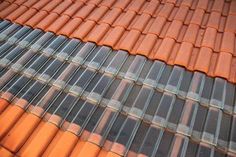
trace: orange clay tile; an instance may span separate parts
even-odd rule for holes
[[[225,27],[225,31],[230,32],[235,32],[236,30],[236,22],[235,18],[236,20],[236,15],[231,15],[227,16],[227,18]]]
[[[97,6],[101,3],[102,0],[89,0],[89,2],[87,3],[93,4]],[[77,2],[79,1],[74,1]],[[82,2],[85,3],[87,2]]]
[[[199,52],[195,65],[194,69],[200,71],[204,71],[202,72],[208,73],[209,67],[211,62],[211,58],[213,51],[212,53],[212,49],[206,47],[202,47]]]
[[[236,15],[236,1],[231,1],[229,12],[230,15]]]
[[[229,77],[230,71],[231,66],[232,56],[231,54],[223,52],[221,52],[218,56],[218,58],[215,69],[214,74],[216,76],[222,77],[227,79]]]
[[[205,10],[206,10],[209,2],[206,0],[199,0],[197,4],[197,8],[199,8]]]
[[[84,156],[89,157],[97,157],[98,154],[101,148],[99,146],[89,142],[85,142],[81,148],[78,149],[81,149],[79,153],[73,156],[82,157]]]
[[[3,147],[1,145],[0,148],[0,156],[3,157],[14,157],[14,154],[13,154],[9,151]]]
[[[95,7],[95,5],[93,4],[87,4],[89,5],[85,5],[80,9],[78,10],[74,16],[74,17],[78,17],[84,19],[90,14]]]
[[[144,39],[136,51],[136,54],[140,54],[146,56],[150,55],[149,54],[152,50],[156,42],[157,38],[157,36],[153,34],[150,34],[146,35]]]
[[[11,21],[15,20],[17,18],[25,12],[27,12],[25,11],[29,9],[28,8],[24,6],[21,6],[7,16],[5,19],[7,19]]]
[[[4,1],[0,3],[0,10],[2,10],[8,7],[11,3],[7,2],[8,1]]]
[[[25,111],[21,108],[15,105],[9,105],[4,111],[1,115],[0,118],[0,141],[11,128],[22,115],[24,112]]]
[[[98,21],[99,21],[100,18],[103,17],[108,10],[108,7],[102,6],[98,8],[97,8],[92,12],[88,18],[85,19],[90,20],[97,22]]]
[[[78,18],[73,18],[75,19],[70,19],[58,32],[58,34],[61,34],[66,36],[70,36],[71,34],[72,33],[73,33],[78,26],[82,23],[82,19]]]
[[[103,6],[105,6],[109,8],[112,7],[113,3],[114,4],[116,0],[104,0],[98,5]]]
[[[73,38],[83,39],[90,31],[95,25],[96,23],[93,21],[87,21],[83,23],[71,34],[72,39]]]
[[[11,4],[11,5],[4,9],[0,11],[0,18],[5,18],[6,17],[11,13],[18,8],[18,5],[14,4]]]
[[[25,113],[17,122],[13,128],[9,131],[3,139],[2,138],[1,145],[3,146],[12,152],[16,153],[26,141],[33,131],[35,129],[39,123],[41,119],[33,114]],[[22,131],[23,130],[25,131]]]
[[[181,6],[178,10],[174,18],[174,20],[185,21],[185,19],[189,10],[189,7],[185,6]]]
[[[158,16],[163,17],[167,19],[171,13],[172,9],[173,9],[174,5],[169,3],[165,3],[163,8],[162,8],[158,14]]]
[[[137,13],[138,13],[141,8],[145,2],[145,0],[135,0],[137,1],[132,1],[128,7],[127,6],[127,10],[133,11]]]
[[[114,8],[118,8],[124,10],[128,5],[131,1],[132,0],[117,0],[113,6]]]
[[[131,30],[122,41],[119,46],[119,49],[126,50],[130,52],[132,49],[134,45],[138,39],[138,38],[141,33],[140,31],[135,30]]]
[[[0,98],[0,115],[9,104],[9,102],[7,100]]]
[[[160,46],[155,55],[155,59],[164,60],[162,61],[167,61],[169,57],[175,42],[174,39],[169,38],[165,38],[162,42]]]
[[[148,29],[148,33],[150,33],[155,34],[159,36],[164,25],[166,21],[167,20],[163,17],[156,17],[156,18],[152,24],[149,30]]]
[[[234,48],[235,44],[234,46],[235,42],[235,34],[230,32],[224,32],[224,33],[221,46],[220,51],[224,52],[228,52],[232,54],[233,55],[235,51]]]
[[[148,22],[151,17],[151,16],[147,14],[143,14],[136,20],[138,21],[134,21],[136,22],[131,26],[131,29],[135,29],[142,32],[146,26]]]
[[[44,5],[42,9],[39,9],[45,11],[49,13],[61,3],[61,1],[49,1],[50,2],[45,5],[45,7]]]
[[[216,0],[218,1],[214,1],[211,11],[215,11],[221,13],[223,9],[224,5],[224,0]]]
[[[52,32],[57,33],[57,31],[63,27],[70,19],[70,17],[66,15],[63,15],[61,16],[54,21],[46,30],[47,31],[48,31]]]
[[[38,2],[38,0],[29,0],[25,2],[21,5],[28,7],[26,8],[31,8],[32,6]]]
[[[108,152],[104,157],[121,157],[121,156],[117,154],[112,152]]]
[[[203,9],[197,9],[195,10],[190,22],[191,24],[195,24],[200,26],[202,22],[204,14],[205,13]]]
[[[217,30],[213,28],[207,28],[204,35],[201,46],[203,46],[208,47],[213,49],[214,48],[215,40],[217,34]]]
[[[24,23],[37,13],[37,10],[32,8],[29,9],[24,13],[16,18],[15,22],[24,25],[22,24],[26,24]]]
[[[28,0],[17,0],[13,2],[19,6],[26,2]]]
[[[168,29],[167,34],[166,32],[166,37],[167,37],[177,40],[179,34],[181,30],[183,23],[181,21],[175,20],[171,23],[171,24],[169,28]]]
[[[48,15],[35,26],[35,28],[37,28],[41,29],[46,30],[47,27],[51,24],[58,18],[58,14],[54,13],[51,13]]]
[[[143,11],[142,12],[142,13],[149,14],[151,17],[153,15],[157,8],[160,3],[159,1],[150,1]]]
[[[33,8],[39,11],[40,10],[47,4],[51,1],[49,0],[41,0],[43,1],[38,1],[37,3],[32,6],[32,8]]]
[[[62,14],[63,15],[67,15],[71,17],[83,6],[83,3],[79,1],[76,3],[74,3],[67,8]]]
[[[83,146],[84,146],[86,142],[83,140],[79,140],[75,146],[73,150],[70,155],[70,157],[77,157],[80,152],[81,152],[81,148],[83,148]]]
[[[133,11],[127,11],[126,13],[122,13],[116,21],[115,20],[114,26],[120,26],[126,28],[127,28],[135,16],[135,12]]]
[[[123,27],[114,27],[116,28],[112,28],[110,32],[107,33],[107,36],[104,37],[103,44],[105,45],[114,47],[115,45],[118,41],[124,32],[125,31]]]
[[[217,29],[218,31],[219,27],[219,26],[221,15],[219,12],[211,12],[210,16],[208,20],[207,27],[211,27]]]
[[[58,130],[58,127],[55,125],[51,123],[44,122],[40,122],[43,123],[37,127],[31,135],[27,141],[20,150],[17,154],[17,155],[27,157],[37,156],[41,156],[53,138]]]
[[[61,1],[63,2],[59,3],[59,5],[54,8],[51,12],[59,14],[59,15],[69,7],[72,3],[71,1]]]
[[[184,42],[189,42],[193,44],[195,44],[195,43],[199,29],[199,26],[194,24],[190,24],[188,27],[188,28],[183,39]]]
[[[59,130],[58,131],[48,146],[45,151],[44,151],[42,156],[48,156],[50,152],[54,149],[54,147],[57,143],[63,134],[64,132],[62,128]]]
[[[54,145],[53,142],[54,140],[50,143],[53,144],[53,147],[47,155],[44,156],[47,157],[45,156],[49,157],[54,157],[56,156],[65,157],[69,156],[74,147],[75,146],[78,139],[78,135],[77,137],[76,135],[69,132],[63,132],[58,139],[57,139],[55,144]],[[50,147],[49,145],[48,149]]]
[[[177,55],[175,59],[174,64],[180,65],[186,67],[187,67],[190,60],[191,54],[191,53],[193,50],[193,45],[190,43],[186,42],[182,42],[182,43],[177,53]]]
[[[231,67],[230,76],[229,80],[232,82],[236,82],[236,58],[233,58],[232,61]]]
[[[110,25],[112,25],[114,21],[115,21],[122,11],[120,10],[122,9],[116,8],[111,9],[113,10],[108,10],[106,14],[105,13],[104,18],[103,16],[99,22],[100,23],[106,23]]]
[[[99,44],[99,42],[103,37],[109,29],[109,25],[104,23],[101,24],[96,26],[89,34],[86,39],[88,41],[94,42],[98,44]]]
[[[30,18],[25,24],[26,25],[33,27],[35,26],[48,15],[46,11],[41,11],[36,14],[35,15],[35,16]]]

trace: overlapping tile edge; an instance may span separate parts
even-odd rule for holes
[[[104,87],[109,87],[111,84],[108,83],[113,80],[113,83],[115,80],[111,79],[116,76],[119,78],[122,78],[126,80],[125,82],[137,81],[138,85],[135,85],[137,89],[141,89],[141,85],[143,90],[136,90],[136,92],[131,92],[135,94],[131,97],[135,98],[136,97],[139,98],[138,93],[141,93],[140,95],[145,95],[145,88],[148,89],[148,95],[153,95],[154,90],[152,89],[157,87],[158,90],[163,91],[164,90],[167,92],[164,95],[160,100],[164,101],[171,98],[173,101],[174,99],[179,100],[178,96],[186,97],[195,100],[195,101],[208,102],[208,103],[205,103],[207,105],[207,110],[209,108],[209,113],[205,116],[209,117],[207,119],[210,119],[212,116],[211,113],[217,113],[218,118],[217,122],[221,121],[222,115],[227,116],[227,114],[224,113],[223,115],[221,109],[225,107],[222,104],[227,104],[225,102],[221,102],[227,99],[224,99],[228,95],[228,100],[233,100],[230,105],[223,110],[230,114],[228,116],[236,117],[232,115],[235,96],[232,97],[228,94],[233,92],[235,94],[235,85],[226,82],[225,80],[218,78],[215,79],[214,86],[212,78],[206,79],[205,75],[196,71],[194,75],[189,72],[189,75],[193,75],[192,84],[188,92],[179,92],[179,90],[184,73],[187,73],[188,71],[185,71],[184,68],[178,67],[177,66],[172,68],[171,66],[165,66],[163,62],[155,61],[155,64],[153,63],[142,56],[130,56],[128,58],[131,58],[128,64],[127,64],[120,59],[114,59],[115,56],[122,57],[125,60],[128,55],[127,52],[121,51],[120,53],[111,52],[111,49],[107,47],[101,47],[96,50],[96,53],[93,53],[92,58],[88,58],[86,60],[81,59],[81,54],[85,57],[86,54],[83,54],[83,50],[80,55],[75,55],[72,60],[69,60],[70,63],[79,65],[84,63],[86,67],[92,71],[100,71],[100,74],[97,85],[94,84],[95,87],[87,94],[85,93],[85,98],[91,103],[90,101],[94,102],[91,104],[102,102],[100,104],[107,104],[106,98],[101,101],[101,97],[107,97],[96,93],[96,86],[98,86],[100,81],[107,80],[107,86]],[[69,40],[62,36],[56,36],[51,33],[45,33],[39,30],[30,30],[30,28],[23,27],[13,24],[15,27],[19,27],[17,30],[20,30],[8,36],[5,36],[0,38],[7,39],[7,41],[4,41],[2,45],[9,45],[18,43],[22,47],[30,47],[31,51],[27,51],[29,54],[28,54],[24,50],[26,56],[31,57],[31,56],[28,56],[31,53],[36,51],[35,54],[39,53],[39,55],[42,54],[42,56],[54,56],[54,59],[65,60],[68,56],[63,51],[66,51],[66,45],[73,45],[74,42],[80,43],[80,41],[75,39],[70,40],[71,42],[68,41]],[[13,107],[11,105],[8,107],[8,110],[4,111],[5,116],[0,118],[1,120],[5,120],[6,117],[9,120],[9,115],[11,115],[12,120],[10,120],[11,122],[4,126],[4,129],[10,129],[9,124],[12,126],[14,121],[17,121],[20,116],[23,114],[21,119],[22,121],[18,122],[29,125],[29,121],[32,125],[31,127],[34,128],[36,122],[38,124],[40,119],[37,116],[41,117],[42,110],[37,110],[38,108],[34,109],[32,113],[37,115],[35,116],[27,113],[24,113],[24,109],[19,109],[19,107]],[[35,90],[40,90],[40,81],[48,83],[50,77],[44,77],[48,75],[38,75],[35,81],[38,81],[38,84],[31,81],[31,83],[27,81],[31,80],[30,78],[36,75],[36,73],[32,73],[33,70],[25,70],[23,74],[24,78],[28,78],[17,83],[24,87],[21,90],[24,90],[20,92],[22,94],[19,94],[18,91],[13,91],[10,92],[17,92],[18,96],[22,95],[22,98],[29,98],[27,93],[31,93],[33,89],[36,92]],[[68,136],[67,133],[62,134],[60,131],[56,134],[57,129],[54,125],[51,125],[51,123],[58,125],[62,124],[61,119],[58,116],[48,114],[43,117],[50,122],[49,124],[41,124],[43,129],[40,130],[44,132],[40,134],[45,135],[45,130],[49,129],[49,131],[55,132],[51,134],[47,131],[47,138],[51,139],[56,135],[53,141],[55,142],[58,139],[56,137],[59,136],[58,138],[63,141],[63,139],[68,139],[68,137],[73,136],[70,138],[72,140],[72,144],[75,144],[76,137],[73,136],[73,134],[69,134]],[[158,132],[160,126],[161,128],[169,128],[170,130],[176,129],[181,135],[178,134],[174,136],[177,136],[176,138],[184,140],[185,145],[189,139],[186,136],[192,134],[190,131],[191,126],[188,130],[185,125],[180,125],[178,127],[166,121],[169,116],[166,115],[166,120],[158,116],[155,116],[154,120],[151,121],[151,127],[150,129],[154,127],[154,129],[156,128]],[[22,64],[23,65],[22,61],[27,62],[23,60],[20,61],[21,64],[18,63],[17,66],[14,66],[13,62],[18,60],[14,60],[14,56],[11,61],[9,56],[12,56],[12,54],[16,54],[19,53],[19,50],[13,48],[9,48],[9,51],[1,51],[2,54],[9,57],[4,57],[4,59],[1,59],[1,65],[4,68],[10,67],[9,72],[11,75],[14,75],[15,72],[12,71],[20,72],[22,69],[17,67],[22,67],[22,66],[18,66]],[[203,143],[200,144],[201,147],[199,149],[202,147],[204,150],[206,143],[209,143],[210,145],[215,145],[219,143],[215,143],[221,140],[218,139],[217,131],[222,127],[221,124],[224,125],[225,123],[217,124],[217,127],[212,131],[216,131],[215,135],[217,136],[212,138],[208,138],[210,134],[208,132],[207,124],[204,124],[206,126],[201,128],[207,132],[204,131],[202,137],[198,135],[198,132],[193,130],[193,133],[198,142],[200,139]],[[144,109],[146,105],[141,110],[143,113],[140,114],[140,111],[137,110],[135,102],[140,102],[138,101],[132,101],[135,104],[130,106],[128,105],[122,112],[128,113],[128,117],[137,120],[135,123],[137,123],[137,126],[141,125],[141,120],[138,118],[143,117],[144,112],[146,109]],[[215,97],[219,91],[222,99],[219,101],[216,101],[213,99],[206,99],[207,101],[201,101],[202,95],[200,93],[202,93],[202,88],[207,88],[210,89],[211,87],[215,86],[216,89],[213,90],[218,91]],[[101,149],[90,143],[94,143],[99,145],[99,140],[96,138],[96,134],[88,138],[88,136],[90,133],[85,131],[82,137],[82,141],[86,141],[83,138],[90,139],[90,142],[85,142],[86,144],[83,151],[88,153],[86,148],[94,148],[94,151],[91,151],[91,153],[97,152]],[[117,75],[118,71],[113,68],[112,65],[117,65],[117,64],[107,64],[113,61],[121,61],[123,63],[118,65],[126,64],[124,67],[128,68],[125,71],[128,71]],[[160,77],[160,74],[156,73],[156,76],[153,76],[152,72],[148,73],[149,70],[146,70],[153,66],[155,67],[155,73],[157,69],[160,69],[160,73],[162,72],[161,67],[164,66],[167,68],[163,71],[162,81],[165,81],[161,83],[160,82],[156,84],[154,83],[161,78],[157,78]],[[16,99],[14,102],[16,106],[20,106],[20,108],[28,109],[30,113],[32,108],[27,106],[28,102],[22,101],[22,99]],[[93,52],[90,52],[91,50],[94,51],[93,47],[96,45],[94,43],[87,43],[83,47],[84,51],[87,55]],[[202,107],[199,106],[199,104],[192,103],[192,100],[189,100],[186,102],[188,105],[187,106],[193,106],[191,107],[196,113],[199,107],[204,109],[204,103],[201,103]],[[117,101],[110,101],[108,109],[104,109],[105,110],[115,111],[112,109],[119,110],[119,105],[115,105],[118,104]],[[69,129],[69,132],[77,132],[79,128],[73,125],[69,127],[67,126],[68,123],[65,122],[63,126],[64,129],[66,128]],[[77,95],[80,95],[81,92],[81,88],[71,88],[69,91]],[[53,84],[56,89],[58,87],[63,88],[63,81],[55,81]],[[178,104],[178,101],[174,101],[170,104],[170,108],[167,109],[170,114],[171,110],[175,110],[176,113],[176,108],[175,109],[173,107],[176,102]],[[4,101],[13,97],[7,92],[3,95]],[[35,34],[36,31],[36,36],[33,37],[39,40],[36,41],[29,40],[29,34]],[[57,104],[60,104],[61,101],[68,97],[66,95],[69,95],[66,93],[61,96],[61,100]],[[122,155],[122,152],[117,152],[116,146],[113,146],[114,148],[110,150],[116,153]],[[99,62],[95,59],[96,56],[104,56],[101,58],[97,57],[105,61],[101,61]],[[211,155],[214,153],[213,147],[208,147]],[[19,32],[25,32],[25,29],[28,30],[27,36],[23,35]],[[105,90],[112,90],[106,93],[112,93],[115,89],[103,88]],[[163,130],[160,132],[159,137],[163,136],[161,134],[171,134],[171,133],[164,133]],[[137,63],[143,62],[143,64],[139,64],[139,68],[135,69]],[[204,86],[204,79],[209,80],[205,87]],[[21,129],[24,128],[18,124],[15,127]],[[58,153],[58,147],[60,148],[60,145],[53,150]],[[232,121],[232,127],[234,129],[235,120]],[[34,148],[36,152],[39,152],[39,149],[43,148]],[[11,149],[17,149],[16,147],[10,145]],[[20,38],[17,38],[16,34],[21,34]],[[156,80],[154,81],[148,77],[154,77]],[[209,108],[209,104],[211,101],[213,105]],[[190,108],[186,107],[184,110],[189,111]],[[41,137],[33,137],[37,139],[35,141],[39,140]],[[18,135],[19,131],[12,131]],[[150,116],[146,115],[147,122]],[[133,133],[137,132],[137,130],[135,131],[135,128],[138,129],[138,127],[135,127]],[[199,86],[197,84],[200,84],[200,89],[195,88]],[[223,92],[220,92],[219,88],[224,90]],[[150,99],[142,99],[148,102]],[[36,37],[41,32],[41,35],[39,37]],[[79,111],[73,108],[74,112]],[[224,140],[220,142],[224,145]],[[182,147],[183,151],[187,149]],[[51,61],[49,65],[53,65]],[[133,109],[129,109],[131,107],[135,107]],[[14,81],[9,81],[14,84]],[[186,117],[183,111],[183,116]],[[234,146],[232,141],[231,146]],[[23,55],[24,53],[21,53],[19,55]],[[6,124],[5,121],[1,123]],[[52,152],[52,148],[49,148],[46,150],[51,149]],[[25,116],[30,117],[27,119]],[[172,134],[171,140],[174,135]],[[0,74],[4,74],[6,71]],[[174,94],[168,94],[170,92]],[[177,108],[181,108],[179,105]],[[28,83],[21,83],[24,82],[28,82]],[[23,40],[28,38],[28,40]],[[48,39],[49,44],[46,39]],[[4,75],[9,77],[9,75]],[[65,77],[60,77],[65,79]],[[27,87],[32,87],[28,89]],[[52,89],[49,93],[53,91]],[[161,101],[159,105],[161,106]],[[195,116],[200,118],[200,116]],[[127,144],[132,144],[127,142]],[[225,150],[223,145],[223,150]],[[29,148],[33,150],[32,147]],[[98,108],[103,108],[103,107],[99,107]],[[25,132],[26,135],[28,132]],[[178,142],[175,144],[178,145]],[[71,51],[71,49],[67,49]],[[87,62],[83,62],[87,60]],[[107,80],[107,78],[111,78]],[[173,82],[172,80],[176,80]],[[214,98],[214,94],[212,96]],[[83,94],[81,98],[83,98]],[[230,120],[226,118],[226,120]],[[51,143],[50,145],[54,145]],[[68,148],[73,149],[71,147]],[[30,151],[28,147],[28,151]],[[67,42],[64,41],[67,40]],[[189,82],[191,84],[189,79]],[[45,91],[43,92],[45,94]],[[143,91],[144,93],[141,93]],[[196,119],[192,117],[191,118]]]
[[[97,43],[99,45],[106,45],[118,50],[125,50],[132,54],[139,54],[144,55],[151,59],[155,59],[162,60],[171,65],[181,65],[192,71],[200,71],[214,77],[222,77],[227,79],[232,82],[236,82],[235,36],[236,24],[235,1],[207,1],[203,0],[195,1],[150,1],[150,2],[143,0],[130,2],[130,0],[123,1],[104,1],[100,0],[96,1],[57,1],[50,2],[46,0],[39,1],[30,1],[22,0],[20,1],[4,1],[3,9],[0,13],[0,17],[13,21],[17,23],[68,36],[69,37]]]

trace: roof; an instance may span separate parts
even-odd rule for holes
[[[45,0],[21,0],[11,1],[0,1],[0,67],[0,157],[7,157],[19,156],[26,157],[39,156],[82,157],[163,156],[191,156],[203,157],[208,156],[231,157],[236,156],[236,103],[235,30],[235,1],[189,1],[185,0],[173,1],[116,0],[82,1],[57,0],[53,1]]]
[[[21,24],[64,35],[71,38],[77,38],[86,41],[94,42],[99,45],[106,45],[118,50],[125,50],[132,54],[138,54],[143,55],[151,59],[156,59],[161,60],[171,65],[180,65],[192,71],[201,71],[213,77],[221,77],[235,83],[236,81],[236,54],[235,45],[236,19],[236,6],[235,1],[214,0],[201,0],[197,1],[189,0],[166,0],[160,1],[154,0],[152,1],[138,0],[133,1],[129,0],[91,0],[71,1],[67,0],[63,1],[59,0],[55,1],[45,0],[36,1],[19,0],[13,1],[7,0],[2,2],[1,7],[0,17]]]

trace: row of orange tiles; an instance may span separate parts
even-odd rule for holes
[[[119,0],[114,7],[107,16],[103,15],[108,11],[107,7],[111,7],[114,1],[102,1],[100,7],[104,11],[95,12],[97,3],[88,2],[85,6],[84,2],[73,3],[68,1],[60,2],[55,1],[48,3],[47,0],[42,0],[35,4],[34,1],[24,1],[14,2],[0,13],[1,17],[24,25],[28,25],[32,27],[54,32],[57,34],[62,34],[67,36],[97,43],[99,45],[105,45],[113,47],[115,49],[121,49],[126,50],[132,54],[139,54],[144,55],[152,59],[157,59],[162,60],[172,65],[175,64],[183,66],[190,70],[198,70],[204,72],[213,77],[217,76],[225,78],[232,82],[236,82],[236,47],[235,33],[236,27],[235,21],[236,16],[235,1],[224,3],[224,1],[215,1],[216,3],[211,2],[213,11],[209,20],[206,28],[202,28],[200,14],[204,15],[204,10],[207,10],[208,1],[199,1],[197,4],[196,14],[192,19],[193,22],[187,26],[183,24],[183,20],[189,11],[185,9],[189,7],[185,1],[180,4],[179,15],[178,12],[172,22],[168,21],[168,16],[164,16],[174,9],[168,7],[173,3],[164,3],[164,7],[159,12],[158,17],[152,18],[149,23],[150,15],[148,11],[154,13],[160,3],[157,1],[146,2],[142,1],[135,1],[129,5],[125,2],[122,8]],[[147,11],[143,10],[141,15],[136,15],[132,8],[136,11],[140,10],[142,3],[150,3],[153,7]],[[213,13],[218,13],[221,12],[224,20],[215,21],[215,16]],[[228,4],[228,12],[227,19],[223,16],[227,14],[222,11],[224,4]],[[122,12],[126,5],[130,6],[128,11],[123,13],[125,15],[118,17]],[[223,30],[222,26],[223,21],[226,22]],[[139,21],[134,17],[139,17]],[[23,4],[19,7],[20,2]],[[223,33],[218,30],[224,31]]]

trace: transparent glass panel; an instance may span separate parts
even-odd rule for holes
[[[39,29],[34,29],[34,30],[19,42],[18,45],[24,48],[25,47],[26,47],[33,43],[39,38],[42,36],[43,32]]]
[[[30,27],[26,26],[23,27],[12,36],[8,39],[8,42],[12,44],[16,43],[17,42],[21,39],[28,35],[32,30]]]
[[[54,34],[50,32],[47,32],[43,34],[35,43],[30,46],[30,49],[36,52],[40,50],[48,44],[55,36]]]
[[[211,106],[216,107],[222,109],[223,109],[224,105],[225,96],[226,92],[226,82],[227,84],[226,80],[219,78],[215,78],[215,80],[214,84],[211,98],[210,103]]]
[[[76,55],[72,60],[72,62],[74,62],[78,64],[83,64],[90,53],[94,50],[95,46],[95,44],[93,43],[87,42],[79,51]]]

